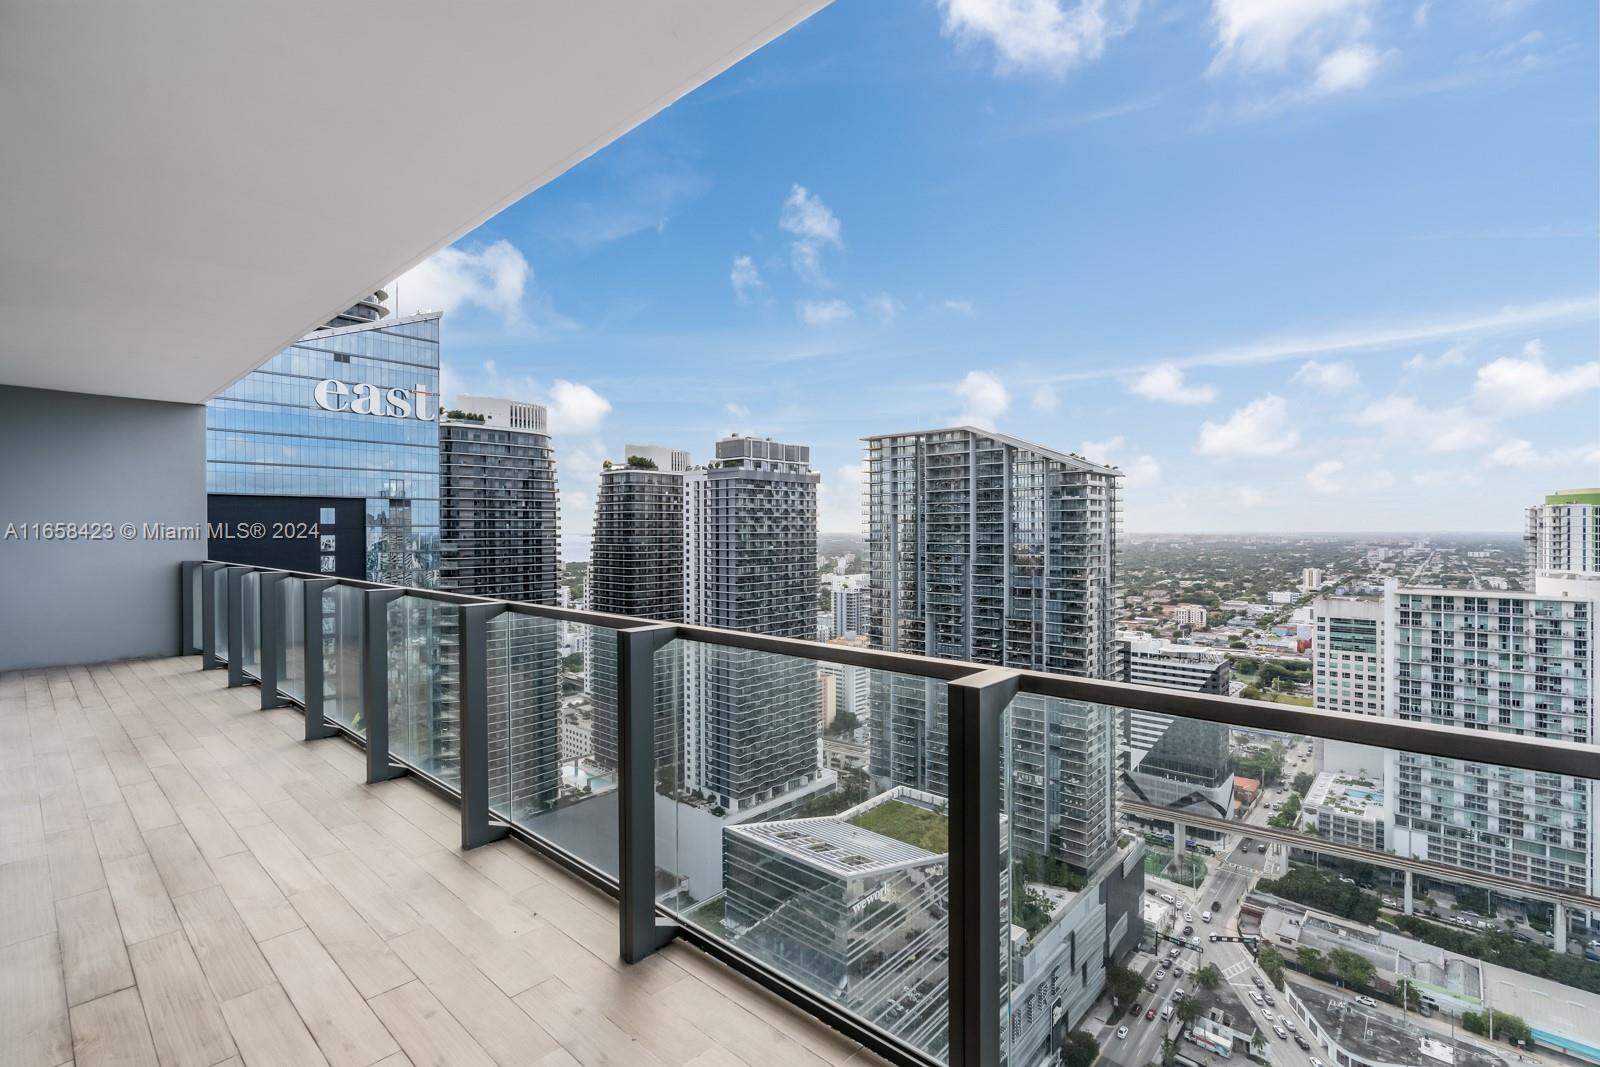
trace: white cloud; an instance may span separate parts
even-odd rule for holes
[[[780,228],[794,236],[791,246],[791,257],[794,268],[800,277],[811,284],[826,285],[828,280],[821,263],[821,253],[827,247],[842,248],[841,222],[820,199],[799,184],[794,184],[781,209],[779,222]]]
[[[1295,447],[1299,441],[1299,433],[1289,422],[1288,407],[1283,398],[1273,394],[1269,394],[1234,411],[1226,422],[1216,423],[1209,421],[1202,424],[1196,450],[1199,455],[1218,457],[1259,457],[1279,455]]]
[[[1553,371],[1546,365],[1544,347],[1537,339],[1526,343],[1520,356],[1500,357],[1478,369],[1474,390],[1475,398],[1481,407],[1494,411],[1518,414],[1541,410],[1600,387],[1600,360],[1573,366],[1564,371]]]
[[[975,305],[970,300],[960,299],[944,299],[938,303],[939,310],[970,317],[976,313]]]
[[[734,402],[730,402],[725,405],[726,413],[736,418],[748,418],[751,413],[750,409],[745,405]]]
[[[1249,75],[1284,75],[1299,78],[1302,70],[1312,74],[1304,86],[1267,103],[1264,110],[1300,99],[1357,89],[1370,82],[1383,56],[1370,42],[1372,0],[1213,0],[1212,14],[1217,50],[1210,69],[1213,74],[1229,69]]]
[[[1600,443],[1571,447],[1540,452],[1528,441],[1521,439],[1508,439],[1489,453],[1484,460],[1485,466],[1524,469],[1551,468],[1572,465],[1592,468],[1600,464]]]
[[[798,317],[808,325],[834,325],[851,319],[855,315],[852,309],[844,300],[834,299],[824,301],[802,300],[796,303]]]
[[[1431,0],[1425,0],[1425,2],[1419,4],[1414,10],[1412,16],[1413,25],[1418,29],[1424,29],[1428,22],[1431,5]]]
[[[1480,447],[1486,444],[1493,429],[1492,420],[1475,414],[1461,407],[1429,408],[1419,404],[1414,397],[1393,394],[1373,401],[1350,418],[1357,425],[1378,430],[1387,438],[1415,443],[1428,452],[1448,452]]]
[[[1261,490],[1247,486],[1242,486],[1234,488],[1234,495],[1238,505],[1243,508],[1250,509],[1258,507],[1265,502],[1265,495]]]
[[[1085,441],[1080,445],[1079,454],[1093,462],[1116,466],[1123,470],[1125,487],[1140,487],[1154,485],[1160,481],[1162,472],[1160,464],[1153,456],[1144,454],[1122,459],[1126,441],[1121,434],[1103,441]]]
[[[763,284],[757,268],[750,255],[740,255],[734,259],[730,275],[730,282],[737,298],[742,303],[747,302],[754,293],[762,288]]]
[[[1038,72],[1060,76],[1085,62],[1100,58],[1107,42],[1131,29],[1138,15],[1139,0],[987,0],[941,0],[944,33],[964,45],[993,44],[1001,71]]]
[[[1171,363],[1154,366],[1132,382],[1128,387],[1131,392],[1150,399],[1181,405],[1202,405],[1212,403],[1217,395],[1215,387],[1210,385],[1189,385],[1185,383],[1183,371]]]
[[[1455,344],[1436,357],[1431,358],[1421,352],[1416,353],[1405,362],[1404,369],[1408,371],[1425,371],[1457,366],[1465,362],[1465,344]]]
[[[1379,54],[1371,45],[1357,44],[1340,48],[1324,57],[1318,65],[1312,88],[1313,92],[1321,94],[1332,94],[1362,87],[1372,79],[1380,60]]]
[[[1305,476],[1305,482],[1312,491],[1324,495],[1339,495],[1369,493],[1389,488],[1396,482],[1393,474],[1386,469],[1370,469],[1363,467],[1348,473],[1345,464],[1338,460],[1324,460],[1314,465]]]
[[[1037,411],[1050,412],[1056,411],[1059,405],[1059,400],[1053,387],[1047,383],[1036,388],[1031,398],[1032,407]]]
[[[863,297],[863,306],[883,323],[887,324],[897,318],[903,310],[903,304],[887,292]]]
[[[968,373],[962,381],[955,386],[954,391],[965,407],[956,420],[957,425],[972,425],[982,428],[993,428],[995,420],[1009,408],[1010,396],[1003,383],[991,374],[976,370]]]
[[[865,482],[865,465],[858,463],[839,466],[830,477],[825,472],[818,488],[818,530],[828,533],[853,533],[861,531],[863,520],[863,497]]]
[[[508,327],[522,324],[525,316],[524,299],[533,272],[522,252],[504,239],[471,250],[454,247],[443,249],[405,273],[394,284],[393,292],[397,311],[404,315],[417,310],[436,310],[449,314],[467,306],[475,306],[499,316]]]
[[[612,404],[588,385],[557,379],[551,385],[549,397],[549,423],[552,434],[588,434],[597,431],[605,416],[612,410]]]
[[[1478,484],[1480,480],[1475,472],[1462,468],[1429,468],[1413,472],[1410,479],[1413,484],[1425,487],[1458,487]]]
[[[1352,365],[1342,362],[1323,362],[1312,360],[1302,365],[1291,378],[1291,382],[1298,382],[1330,392],[1345,392],[1359,384],[1359,374]]]

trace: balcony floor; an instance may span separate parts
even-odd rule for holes
[[[687,946],[675,944],[632,968],[618,962],[614,903],[512,841],[462,853],[455,806],[412,780],[364,785],[364,754],[340,738],[304,743],[297,710],[257,711],[258,689],[225,689],[225,671],[200,672],[194,657],[0,674],[0,1059],[9,1064],[315,1065],[424,1064],[812,1065],[882,1063],[878,1058]]]

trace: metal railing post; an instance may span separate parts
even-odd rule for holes
[[[327,719],[325,709],[325,683],[322,593],[338,584],[334,579],[309,579],[304,579],[302,612],[303,616],[304,702],[304,739],[308,741],[334,736],[340,731]]]
[[[655,652],[676,636],[675,626],[659,623],[617,631],[617,718],[619,773],[619,924],[621,957],[628,963],[639,962],[676,936],[677,925],[658,922],[656,912],[655,817]]]
[[[202,634],[201,649],[202,662],[201,670],[213,670],[218,666],[216,642],[216,584],[212,577],[216,572],[224,569],[224,565],[206,562],[201,565]]]
[[[197,589],[195,583],[201,579],[201,561],[185,561],[180,564],[180,615],[179,654],[185,656],[200,654],[201,649],[194,642],[195,618],[195,596]]]
[[[507,836],[509,825],[491,822],[489,784],[488,666],[488,627],[491,620],[507,611],[504,604],[472,604],[457,606],[460,735],[461,747],[460,772],[462,849],[472,849]]]
[[[949,1067],[976,1067],[1001,1061],[1003,935],[1010,918],[1002,914],[1001,879],[1010,876],[1001,869],[1001,781],[1003,712],[1020,687],[1020,674],[999,667],[948,683],[949,953]]]
[[[277,571],[262,571],[258,576],[260,706],[262,711],[283,706],[286,702],[279,691],[280,669],[284,656],[282,588],[287,575]]]
[[[243,661],[243,602],[242,589],[244,576],[249,570],[244,567],[229,567],[227,573],[227,598],[228,688],[244,686]]]
[[[404,590],[396,588],[365,589],[363,600],[362,698],[366,739],[367,779],[368,784],[404,776],[406,768],[391,761],[389,747],[388,638],[387,608],[390,603],[404,595]]]

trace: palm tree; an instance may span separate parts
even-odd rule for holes
[[[1208,990],[1214,989],[1220,983],[1221,975],[1215,965],[1209,964],[1194,973],[1194,981],[1202,988]]]

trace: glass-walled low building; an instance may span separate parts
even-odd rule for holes
[[[439,566],[439,403],[440,313],[431,313],[317,331],[290,346],[210,401],[207,414],[207,482],[210,558],[421,587],[436,586]]]

